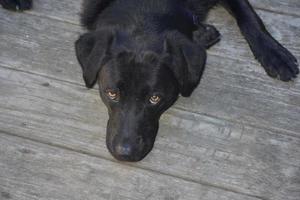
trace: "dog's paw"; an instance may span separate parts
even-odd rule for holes
[[[299,73],[298,63],[296,58],[285,48],[274,39],[268,35],[267,35],[254,46],[251,47],[256,58],[262,65],[268,75],[274,78],[277,78],[283,81],[289,81],[295,78],[296,78]]]
[[[10,10],[16,11],[20,11],[27,10],[32,8],[32,0],[0,0],[0,4],[1,4],[3,8]]]
[[[219,32],[214,26],[205,24],[200,24],[199,23],[198,28],[195,32],[194,30],[193,37],[194,41],[195,41],[200,44],[204,45],[207,49],[218,42],[220,40],[221,36]]]

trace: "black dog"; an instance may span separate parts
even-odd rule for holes
[[[138,161],[145,157],[151,150],[154,144],[159,124],[159,119],[162,113],[170,107],[177,99],[179,94],[185,97],[189,97],[198,84],[203,72],[206,60],[206,49],[219,40],[219,33],[214,27],[202,23],[209,9],[219,3],[223,4],[235,17],[242,32],[256,57],[270,76],[279,78],[283,81],[288,81],[296,77],[299,72],[297,62],[294,56],[274,39],[265,28],[261,20],[250,5],[247,0],[87,0],[83,2],[82,24],[87,28],[88,32],[80,37],[75,44],[77,57],[83,71],[83,76],[87,87],[91,89],[98,80],[100,95],[108,109],[109,117],[107,128],[107,147],[114,157],[119,160],[132,161]],[[3,7],[11,9],[26,9],[31,6],[31,2],[27,0],[0,0]]]

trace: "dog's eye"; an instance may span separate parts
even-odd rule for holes
[[[154,96],[151,96],[149,100],[151,104],[155,105],[159,103],[161,99],[162,98],[156,95],[152,95]]]
[[[119,96],[117,92],[111,90],[107,90],[106,93],[107,96],[112,100],[117,101],[118,100],[118,96]]]

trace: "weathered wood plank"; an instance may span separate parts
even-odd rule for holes
[[[28,12],[30,13],[41,16],[51,17],[52,18],[65,21],[72,23],[78,24],[79,20],[79,16],[81,4],[81,0],[53,0],[49,1],[45,0],[35,0],[34,5],[34,9]],[[298,0],[284,0],[286,1],[278,0],[250,0],[250,1],[254,7],[260,9],[273,12],[282,13],[289,15],[293,15],[300,16],[299,12],[300,4]]]
[[[257,73],[251,66],[246,63],[233,60],[221,59],[209,59],[208,65],[201,83],[190,98],[181,98],[177,103],[176,107],[189,111],[237,122],[249,124],[259,127],[263,127],[267,129],[277,129],[278,131],[287,132],[299,136],[300,132],[300,124],[299,120],[300,114],[300,105],[299,80],[295,83],[286,84],[275,80],[266,81],[266,75]],[[230,75],[232,67],[236,67],[236,64],[248,69],[239,72],[235,71]],[[251,75],[257,76],[255,79]]]
[[[207,67],[199,88],[195,92],[192,98],[182,99],[178,102],[177,107],[199,113],[242,123],[251,124],[255,126],[280,130],[294,134],[300,134],[299,110],[300,100],[300,82],[298,78],[295,82],[289,84],[274,80],[268,77],[258,63],[254,60],[250,51],[243,39],[233,27],[235,22],[229,18],[228,26],[230,31],[222,30],[224,36],[223,41],[211,50]],[[80,31],[77,26],[72,25],[32,16],[12,15],[7,12],[8,16],[2,15],[0,19],[3,34],[0,35],[0,45],[6,48],[0,54],[0,63],[3,65],[64,80],[82,84],[81,70],[76,60],[73,48],[73,43]],[[300,54],[299,48],[300,46],[300,26],[292,26],[296,29],[291,28],[291,32],[287,31],[289,22],[292,18],[282,18],[278,17],[277,23],[282,24],[277,30],[294,52],[298,58]],[[224,15],[224,10],[220,9],[220,15]],[[22,26],[21,30],[15,28]],[[229,58],[222,56],[227,54]],[[235,48],[237,43],[240,47]],[[232,58],[233,54],[237,58]],[[14,27],[10,24],[16,24]]]
[[[281,200],[297,200],[300,193],[300,184],[298,179],[300,171],[300,139],[283,134],[227,122],[225,121],[172,109],[162,117],[159,134],[153,151],[145,160],[132,166],[138,167],[171,175],[192,181],[251,195],[258,196],[264,199]],[[112,159],[105,146],[105,130],[107,117],[106,109],[100,101],[96,90],[86,90],[79,86],[61,81],[50,79],[8,69],[0,68],[0,126],[2,131],[50,144],[67,148],[108,159]]]
[[[46,75],[68,81],[80,82],[81,76],[80,68],[75,57],[74,43],[79,35],[80,29],[79,27],[66,23],[58,22],[44,18],[36,17],[31,18],[29,15],[24,15],[16,14],[6,11],[0,13],[1,24],[0,22],[0,45],[2,50],[0,53],[0,63],[6,65],[19,69],[31,71],[37,73]]]
[[[279,0],[249,0],[252,5],[256,8],[273,12],[282,13],[286,14],[287,15],[295,15],[299,16],[300,14],[299,10],[300,8],[300,2],[297,0],[283,0],[285,1]]]
[[[174,199],[179,200],[218,200],[238,200],[242,199],[251,200],[258,200],[258,198],[251,197],[211,187],[189,182],[184,180],[140,169],[74,152],[30,141],[15,137],[4,135],[0,133],[0,199],[25,200],[94,200],[139,200],[143,199],[156,200]]]

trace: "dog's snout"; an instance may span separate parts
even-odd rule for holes
[[[116,119],[111,117],[108,122],[107,136],[106,140],[106,144],[110,153],[114,156],[113,157],[120,161],[135,162],[142,160],[151,150],[153,147],[158,127],[158,123],[148,125],[146,130],[143,126],[137,126],[137,123],[130,121],[126,124],[124,124],[124,120],[126,123],[127,121],[119,115],[115,115]],[[142,121],[138,123],[145,123]],[[116,124],[118,126],[111,126]]]

